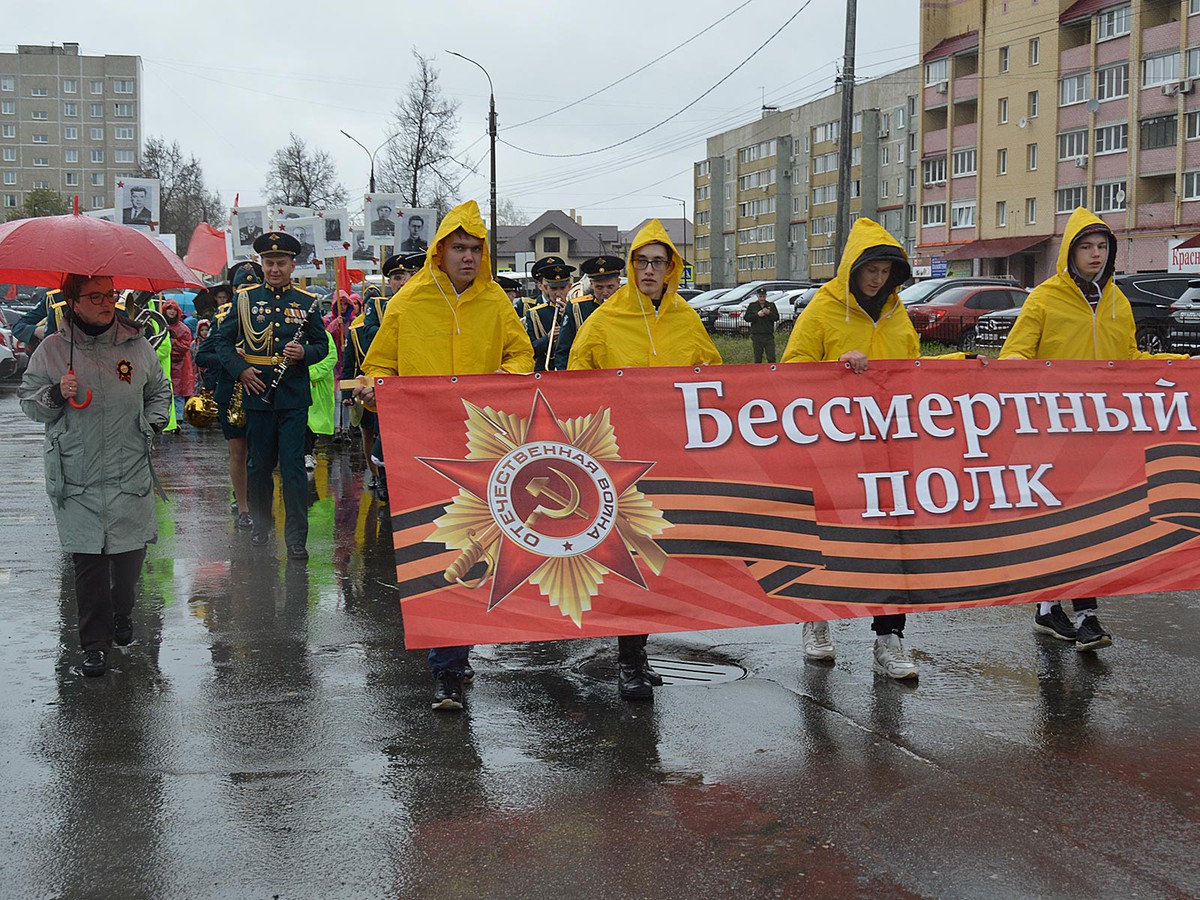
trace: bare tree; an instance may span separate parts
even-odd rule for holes
[[[177,141],[167,142],[165,138],[151,137],[145,147],[138,177],[153,178],[160,180],[161,198],[159,216],[159,233],[180,235],[180,242],[189,241],[193,231],[201,221],[223,227],[225,212],[219,195],[207,189],[200,161],[193,155],[186,157]]]
[[[346,189],[338,182],[336,167],[330,154],[314,147],[310,150],[306,142],[294,133],[289,133],[288,144],[273,153],[265,185],[269,204],[325,209],[345,204],[347,197]]]
[[[61,194],[48,188],[36,188],[28,192],[22,205],[9,211],[7,215],[7,221],[13,221],[19,219],[58,215],[65,215],[71,211],[71,207]]]
[[[418,66],[403,95],[397,102],[388,133],[398,134],[389,144],[381,166],[380,191],[401,194],[409,206],[416,208],[434,208],[441,217],[458,201],[457,189],[463,165],[452,154],[453,141],[458,124],[458,103],[445,98],[439,83],[439,71],[432,66],[432,58],[423,57],[415,48],[411,51]]]
[[[524,209],[516,205],[512,198],[504,198],[497,201],[497,222],[501,225],[525,225],[529,223],[529,217]]]

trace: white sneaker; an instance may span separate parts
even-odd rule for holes
[[[835,649],[830,636],[829,626],[827,622],[803,622],[802,636],[805,658],[812,660],[831,660],[835,658]]]
[[[314,470],[316,466],[316,459],[314,454],[307,454],[304,460],[305,468],[310,471]]]
[[[918,668],[907,652],[900,637],[894,634],[877,636],[874,644],[873,655],[873,667],[874,671],[894,679],[900,680],[918,677]]]

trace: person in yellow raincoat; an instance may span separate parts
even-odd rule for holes
[[[782,362],[842,361],[856,373],[866,372],[869,359],[914,359],[920,356],[920,340],[898,295],[898,287],[911,277],[911,266],[899,242],[878,223],[862,217],[853,224],[835,278],[821,287],[795,323]],[[876,636],[873,652],[873,670],[895,679],[917,678],[919,671],[903,643],[904,614],[875,616],[871,626]],[[804,623],[802,638],[807,659],[834,659],[835,651],[827,622]]]
[[[654,218],[639,231],[631,247],[627,264],[628,282],[583,322],[572,345],[567,366],[571,370],[641,367],[715,365],[723,360],[696,313],[677,293],[684,262],[660,222]],[[629,700],[648,700],[662,680],[648,662],[645,648],[648,635],[623,635],[618,638],[618,687],[621,698]]]
[[[1083,207],[1075,209],[1068,221],[1058,255],[1055,274],[1038,285],[1028,296],[1001,350],[1000,359],[1086,360],[1181,359],[1187,355],[1167,353],[1148,353],[1137,349],[1136,328],[1130,303],[1112,279],[1116,261],[1117,241],[1111,230],[1098,216]],[[1069,619],[1058,602],[1039,602],[1034,621],[1033,631],[1074,643],[1077,650],[1092,651],[1112,645],[1112,637],[1099,622],[1095,597],[1073,600],[1074,620]]]
[[[534,368],[533,349],[524,328],[504,290],[492,279],[485,225],[476,203],[469,201],[451,210],[441,223],[422,268],[389,300],[382,323],[361,365],[365,383],[355,390],[355,396],[371,409],[375,406],[372,378],[401,375],[457,375],[498,373],[531,374]],[[462,682],[474,676],[469,663],[469,646],[430,649],[429,660],[434,678],[433,709],[455,711],[464,708]]]

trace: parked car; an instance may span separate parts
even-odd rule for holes
[[[724,288],[719,288],[706,291],[687,299],[688,304],[694,309],[698,311],[708,306],[716,304],[730,289]]]
[[[820,289],[819,285],[793,291],[788,294],[795,316],[798,317],[812,300]]]
[[[1172,349],[1171,338],[1179,323],[1172,318],[1172,304],[1181,298],[1194,277],[1186,274],[1160,273],[1136,273],[1131,275],[1116,275],[1113,280],[1129,300],[1135,322],[1138,349],[1149,353],[1167,352]],[[1000,349],[1019,313],[1019,307],[987,314],[979,319],[976,328],[976,341],[979,348]]]
[[[28,363],[28,356],[24,353],[18,354],[15,350],[15,341],[10,330],[5,327],[0,327],[0,379],[18,378],[22,375]]]
[[[1181,353],[1200,354],[1200,280],[1192,280],[1182,296],[1171,304],[1171,316],[1172,322],[1168,334],[1168,343],[1172,351]]]
[[[970,276],[968,277],[949,277],[925,279],[902,289],[899,293],[901,301],[907,306],[929,302],[941,292],[968,285],[1003,286],[1020,287],[1019,283],[1014,278],[1006,276]]]
[[[680,297],[686,301],[691,299],[705,292],[703,292],[698,289],[690,288],[680,288],[677,292]]]
[[[974,284],[953,287],[936,293],[930,300],[906,307],[909,317],[922,340],[930,340],[957,347],[964,352],[974,352],[976,348],[976,324],[981,316],[989,312],[1019,308],[1028,294],[1023,288],[1007,286]]]
[[[750,331],[750,323],[745,320],[745,313],[750,304],[756,301],[756,297],[751,296],[735,304],[711,306],[700,311],[701,319],[709,333],[748,335]],[[790,292],[782,291],[770,291],[767,296],[768,302],[773,302],[779,312],[780,317],[776,324],[776,331],[789,331],[794,323],[796,314],[791,302]]]

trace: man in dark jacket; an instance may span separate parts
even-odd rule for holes
[[[780,318],[776,304],[767,301],[767,288],[759,288],[756,293],[756,299],[749,303],[743,317],[748,322],[752,341],[755,363],[762,362],[764,353],[769,363],[776,363],[775,335],[776,325]]]

